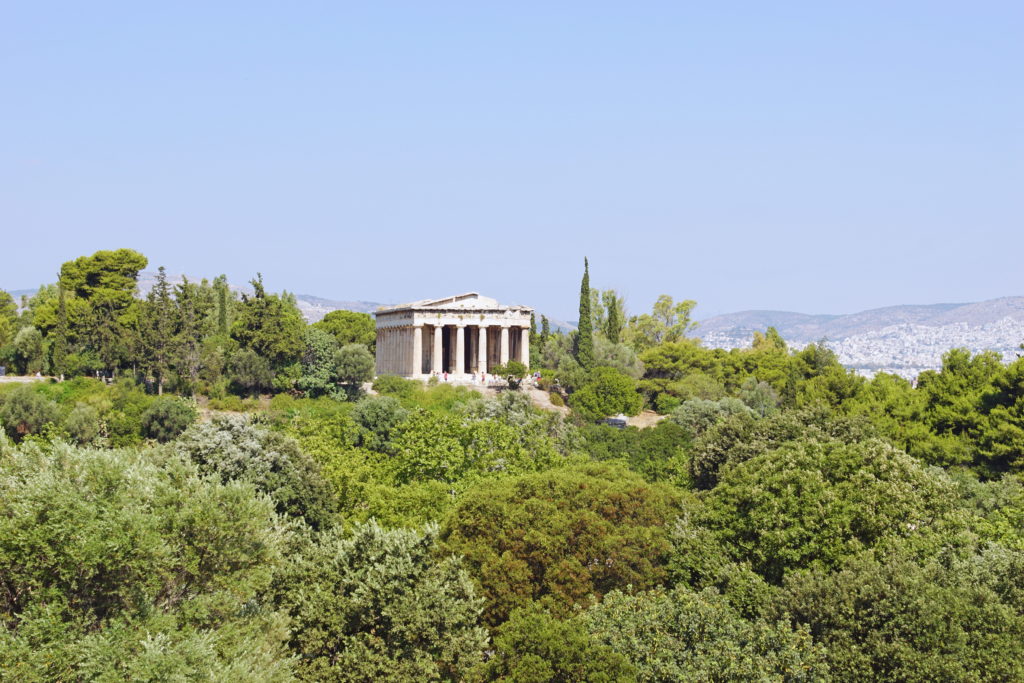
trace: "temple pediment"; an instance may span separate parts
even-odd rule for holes
[[[387,313],[401,311],[471,311],[475,310],[486,311],[525,309],[527,307],[501,305],[496,299],[484,296],[476,292],[469,292],[437,299],[429,299],[378,308],[378,313]]]

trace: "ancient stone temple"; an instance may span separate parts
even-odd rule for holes
[[[376,374],[392,374],[413,378],[421,378],[447,373],[454,380],[466,379],[471,375],[479,376],[495,366],[513,359],[529,365],[529,334],[532,309],[524,306],[502,306],[494,299],[472,292],[440,299],[422,301],[380,308],[376,313]]]

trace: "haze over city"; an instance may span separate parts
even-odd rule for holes
[[[840,313],[893,304],[973,301],[1020,294],[1024,168],[1024,96],[1020,90],[1024,10],[1018,2],[799,3],[746,5],[531,3],[494,7],[449,3],[259,5],[185,2],[162,5],[57,2],[8,5],[0,29],[0,71],[6,104],[0,111],[0,217],[6,253],[0,287],[17,290],[55,280],[54,264],[100,249],[134,248],[171,271],[211,277],[223,272],[239,285],[261,271],[269,287],[340,299],[397,302],[473,289],[573,320],[583,254],[590,257],[594,287],[619,289],[633,312],[646,311],[659,293],[698,300],[697,316],[755,308]]]

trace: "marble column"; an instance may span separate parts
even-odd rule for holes
[[[520,351],[521,361],[528,369],[530,362],[530,330],[527,326],[521,329],[521,341],[519,349]]]
[[[434,325],[433,359],[431,368],[431,372],[440,374],[443,370],[443,327],[440,325]]]
[[[456,342],[454,352],[453,374],[460,375],[465,373],[465,325],[456,325]]]
[[[410,375],[412,371],[412,365],[411,361],[412,351],[412,334],[411,327],[405,326],[402,332],[403,341],[402,352],[402,374],[406,376]]]
[[[413,325],[413,364],[412,373],[414,377],[418,377],[422,374],[423,364],[423,341],[422,336],[423,328],[422,324]]]
[[[507,364],[509,359],[509,328],[506,324],[501,327],[500,352],[499,362],[503,365]]]
[[[488,337],[487,339],[488,329],[486,325],[479,326],[478,343],[478,371],[483,374],[487,373],[488,369]]]

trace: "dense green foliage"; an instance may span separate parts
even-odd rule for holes
[[[627,658],[600,642],[575,623],[554,618],[534,605],[515,610],[507,621],[495,632],[493,657],[479,670],[478,679],[484,681],[500,681],[510,683],[537,683],[550,681],[560,683],[623,683],[636,680],[634,668]]]
[[[250,486],[240,482],[222,484],[203,478],[185,461],[155,453],[28,446],[15,451],[5,447],[0,464],[0,679],[26,681],[116,679],[148,681],[200,678],[227,680],[289,680],[291,663],[286,650],[287,624],[264,600],[284,546],[269,501],[255,497]]]
[[[669,591],[662,589],[630,594],[615,591],[576,618],[585,632],[635,663],[639,681],[676,681],[699,680],[744,681],[817,681],[829,678],[823,647],[816,646],[806,629],[793,630],[787,623],[743,619],[714,588],[696,592],[681,586]]]
[[[646,483],[640,476],[606,465],[588,465],[483,484],[469,491],[449,514],[443,537],[447,547],[463,556],[480,581],[486,601],[485,618],[491,624],[501,623],[513,609],[538,599],[560,615],[568,614],[573,604],[582,604],[609,591],[631,585],[643,589],[664,581],[669,547],[666,525],[678,509],[677,495],[670,489]]]
[[[308,326],[288,293],[270,294],[257,276],[250,294],[235,296],[225,279],[172,284],[161,269],[148,296],[139,298],[135,282],[147,259],[128,249],[73,259],[22,308],[0,291],[0,363],[14,373],[52,375],[29,383],[0,383],[0,672],[2,680],[673,681],[1024,681],[1024,361],[952,349],[940,370],[922,373],[915,383],[883,373],[869,379],[846,371],[824,342],[793,351],[774,329],[756,333],[749,349],[710,349],[692,337],[694,301],[662,295],[647,314],[630,315],[617,291],[591,288],[588,261],[580,293],[581,329],[572,335],[554,331],[545,316],[531,332],[531,370],[511,361],[503,369],[509,385],[497,391],[374,375],[374,325],[367,314],[336,312]],[[620,430],[603,419],[619,413],[639,417]]]
[[[373,681],[458,680],[480,660],[488,638],[485,630],[478,625],[480,606],[471,581],[456,558],[435,556],[436,526],[428,526],[421,532],[406,530],[385,530],[372,521],[347,533],[336,530],[321,535],[287,565],[279,588],[282,604],[293,619],[292,647],[300,656],[300,674],[308,680]]]

